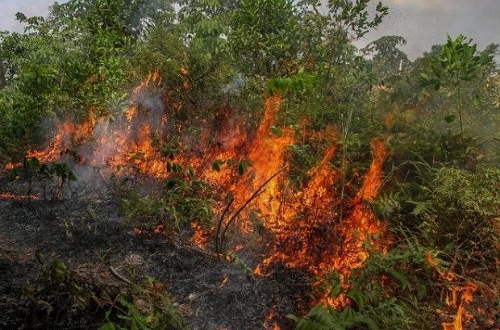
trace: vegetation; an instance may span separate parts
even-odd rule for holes
[[[133,283],[112,269],[118,282],[109,279],[105,282],[100,282],[90,274],[73,269],[59,260],[54,260],[49,265],[38,251],[37,256],[41,264],[40,277],[32,284],[24,288],[24,294],[31,302],[32,316],[30,321],[34,328],[44,324],[51,324],[55,326],[66,318],[80,314],[101,329],[184,329],[183,321],[165,292],[163,284],[151,278],[147,278],[141,283]],[[124,281],[127,285],[122,285]]]
[[[25,157],[28,150],[38,147],[57,121],[69,119],[80,124],[100,118],[117,123],[130,107],[131,91],[147,74],[158,72],[162,81],[156,85],[164,114],[172,125],[164,135],[152,131],[153,148],[168,159],[168,178],[162,178],[161,193],[148,195],[129,191],[121,195],[124,214],[138,222],[162,223],[177,231],[185,224],[200,223],[208,231],[218,226],[215,240],[219,256],[228,240],[228,228],[252,199],[229,212],[233,198],[225,198],[192,167],[176,162],[182,150],[196,151],[197,142],[206,138],[212,146],[223,146],[216,133],[227,123],[227,113],[245,123],[241,133],[252,137],[261,120],[263,97],[273,94],[282,96],[282,107],[271,133],[279,137],[292,130],[295,141],[286,151],[288,182],[294,193],[305,188],[310,179],[310,170],[320,163],[327,147],[325,139],[310,132],[336,131],[339,151],[327,164],[342,177],[331,184],[341,200],[330,206],[342,223],[362,182],[361,174],[370,166],[370,140],[383,137],[391,152],[384,164],[385,177],[380,194],[369,206],[392,232],[392,242],[386,254],[372,248],[365,264],[342,280],[335,272],[323,281],[324,288],[334,299],[345,293],[348,303],[338,309],[319,303],[303,317],[292,316],[298,329],[392,329],[437,328],[437,306],[443,308],[447,287],[471,281],[497,287],[500,225],[500,72],[494,56],[499,54],[499,45],[492,44],[482,51],[466,36],[448,37],[446,44],[436,46],[412,62],[399,47],[407,42],[400,36],[385,36],[358,50],[353,43],[381,23],[389,9],[379,2],[371,14],[372,1],[208,0],[152,1],[142,0],[72,0],[51,6],[49,17],[28,17],[18,12],[17,19],[26,25],[23,33],[0,32],[0,164],[24,162],[20,176],[31,184],[32,178],[44,176],[59,182],[51,193],[59,200],[64,185],[77,178],[67,163],[42,163]],[[180,328],[182,323],[165,294],[153,280],[118,293],[103,305],[101,329]],[[67,299],[78,300],[86,309],[91,295],[79,289],[80,281],[64,264],[56,262],[42,271]],[[243,175],[253,164],[244,160],[217,159],[209,165],[216,172],[232,167],[231,175]],[[438,258],[438,267],[456,275],[454,283],[447,282],[429,261],[428,254]],[[255,278],[248,266],[236,255],[226,253],[227,259],[240,265],[249,278]],[[40,290],[30,293],[49,315],[53,304],[42,300]],[[226,210],[217,216],[213,209],[230,200]],[[129,157],[133,161],[146,157],[138,153]],[[250,193],[261,194],[262,186]]]

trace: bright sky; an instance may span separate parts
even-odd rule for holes
[[[432,45],[445,43],[447,32],[453,37],[462,34],[473,39],[481,51],[489,43],[500,43],[500,0],[382,0],[383,3],[389,7],[390,13],[378,30],[370,33],[364,43],[375,40],[379,37],[385,35],[396,35],[403,36],[407,41],[407,45],[402,49],[412,58],[419,56],[430,49]],[[28,16],[38,15],[45,16],[48,12],[48,7],[55,1],[51,0],[0,0],[0,30],[21,31],[23,27],[15,22],[15,12],[22,12]],[[67,0],[59,0],[60,4]]]
[[[378,29],[370,33],[367,38],[371,41],[385,35],[398,35],[403,37],[407,40],[407,44],[403,49],[411,59],[421,55],[433,45],[446,43],[448,32],[453,38],[461,34],[473,39],[473,42],[478,44],[478,49],[482,50],[488,45],[492,43],[500,44],[500,0],[381,0],[389,9],[389,14]]]
[[[18,11],[24,13],[27,17],[34,16],[46,16],[48,13],[48,7],[54,3],[54,0],[0,0],[0,31],[6,30],[13,31],[22,32],[23,26],[15,20],[15,15]],[[60,0],[59,3],[67,2],[67,0]]]

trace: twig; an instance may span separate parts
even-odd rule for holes
[[[14,252],[16,252],[19,250],[5,248],[5,247],[0,246],[0,250],[6,253],[6,254]],[[4,256],[11,262],[15,262],[13,261],[15,260],[8,255]]]
[[[282,172],[286,167],[283,167],[263,183],[258,188],[250,197],[229,219],[225,225],[221,235],[220,240],[219,248],[222,249],[223,247],[224,239],[226,235],[226,233],[228,229],[232,223],[241,212],[245,209],[248,204],[252,201],[259,195],[262,193],[262,189],[274,178]]]
[[[129,280],[123,276],[118,273],[114,268],[114,267],[110,265],[109,267],[111,272],[115,277],[124,282],[130,285],[133,285],[133,283]]]
[[[220,256],[221,252],[220,250],[221,248],[220,244],[221,242],[219,238],[221,227],[225,217],[230,207],[234,201],[234,197],[231,197],[231,199],[224,210],[217,225],[216,233],[215,238],[215,245],[216,255],[219,256]]]
[[[212,288],[197,294],[190,294],[188,297],[189,300],[192,301],[193,301],[203,296],[216,291],[218,289],[216,288]]]

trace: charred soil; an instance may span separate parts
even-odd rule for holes
[[[122,213],[120,206],[120,197],[110,180],[106,180],[97,187],[88,188],[82,183],[77,183],[60,200],[50,201],[43,197],[43,182],[34,183],[31,197],[23,196],[29,190],[27,183],[4,176],[0,180],[0,253],[0,319],[0,329],[96,329],[105,322],[105,313],[97,298],[118,291],[128,284],[117,276],[113,271],[134,283],[150,277],[163,284],[176,309],[182,317],[188,329],[255,329],[272,328],[275,323],[283,329],[291,329],[294,323],[286,318],[286,314],[299,313],[297,309],[308,290],[306,276],[301,272],[277,266],[267,277],[257,277],[250,281],[236,264],[217,259],[208,249],[203,250],[189,242],[189,228],[166,235],[158,235],[146,229],[140,234],[134,231],[134,225]],[[95,302],[82,308],[78,301],[61,290],[61,286],[43,279],[45,265],[57,261],[63,262],[85,292],[96,298]],[[251,267],[258,263],[258,246],[253,246],[251,250],[241,251]]]

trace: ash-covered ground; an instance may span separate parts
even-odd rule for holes
[[[54,188],[53,183],[33,180],[31,195],[39,198],[21,198],[29,189],[27,182],[3,175],[0,180],[0,249],[0,329],[97,329],[104,321],[101,311],[80,310],[70,304],[44,303],[44,296],[39,284],[43,267],[41,261],[47,263],[60,260],[81,279],[94,284],[94,289],[104,285],[118,288],[127,284],[112,274],[110,266],[125,277],[136,283],[149,276],[165,284],[166,290],[189,329],[272,329],[276,323],[282,329],[292,329],[294,324],[286,315],[298,313],[298,308],[307,294],[307,280],[305,274],[276,265],[268,277],[257,277],[251,282],[237,264],[217,259],[209,248],[201,249],[189,242],[189,228],[182,232],[173,232],[168,235],[156,235],[153,231],[140,234],[134,233],[135,223],[122,214],[120,203],[121,196],[114,181],[97,172],[92,177],[72,183],[65,191],[60,200],[49,200],[47,191]],[[256,243],[249,243],[239,253],[248,266],[255,266],[263,257]],[[133,184],[137,186],[149,187],[153,182],[136,178]],[[46,295],[57,295],[57,291]]]

